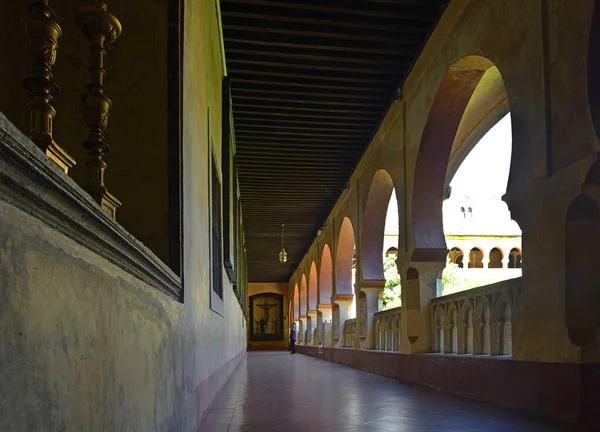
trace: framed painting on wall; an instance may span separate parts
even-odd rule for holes
[[[283,311],[283,296],[279,294],[270,293],[258,294],[250,297],[250,341],[282,341],[284,338],[284,329],[283,322],[284,318]]]

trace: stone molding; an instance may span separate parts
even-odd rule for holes
[[[178,301],[183,301],[182,281],[176,274],[152,252],[119,224],[108,216],[94,200],[53,162],[0,112],[0,199],[39,219],[47,225],[101,256],[132,275]]]

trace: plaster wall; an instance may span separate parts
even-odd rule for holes
[[[555,362],[579,362],[586,356],[596,359],[597,345],[586,347],[586,355],[569,340],[564,318],[565,216],[569,204],[578,193],[599,148],[590,115],[585,84],[590,26],[594,2],[590,0],[579,1],[576,7],[565,1],[533,2],[525,0],[494,1],[490,0],[455,0],[450,3],[403,86],[401,98],[392,104],[349,182],[349,188],[343,193],[327,219],[326,232],[316,239],[291,279],[297,281],[301,273],[307,273],[312,259],[324,244],[336,245],[341,222],[345,216],[352,218],[357,240],[357,281],[361,280],[361,247],[362,217],[370,183],[377,169],[385,169],[392,178],[398,201],[399,271],[404,281],[408,267],[416,265],[411,259],[415,247],[412,214],[413,185],[421,141],[430,110],[443,78],[452,65],[467,56],[478,55],[491,61],[497,68],[506,89],[511,116],[513,141],[511,170],[505,199],[513,217],[523,231],[522,242],[526,255],[523,268],[523,333],[513,347],[513,359]],[[483,94],[477,93],[477,104],[490,110],[480,118],[489,119],[499,115],[499,96],[494,91],[487,106],[482,100]],[[452,154],[450,162],[462,160],[457,147]],[[458,145],[466,141],[460,137]]]
[[[228,373],[221,373],[223,366],[236,361],[246,349],[246,323],[244,315],[225,272],[223,272],[223,296],[222,315],[211,310],[210,299],[210,212],[209,199],[210,151],[214,152],[216,162],[221,168],[221,84],[224,71],[218,19],[217,3],[212,0],[185,0],[183,119],[183,141],[184,263],[184,284],[183,359],[186,366],[184,387],[186,392],[186,403],[184,412],[188,421],[184,430],[193,430],[212,400],[228,377]]]
[[[182,431],[183,374],[181,325],[184,306],[143,283],[101,257],[51,229],[38,220],[4,202],[0,202],[0,403],[0,431],[100,431],[111,430],[150,431]]]

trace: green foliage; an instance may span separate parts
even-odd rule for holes
[[[395,261],[396,258],[393,254],[388,257],[385,257],[384,262],[384,274],[386,281],[383,299],[383,309],[385,310],[401,306],[401,285],[400,276],[398,273]]]

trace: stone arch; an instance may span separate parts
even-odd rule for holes
[[[510,250],[509,255],[508,264],[508,268],[522,268],[522,252],[520,248],[514,247]]]
[[[483,268],[483,259],[484,255],[482,249],[478,247],[474,247],[470,250],[469,255],[469,257],[468,268],[472,269],[477,268]]]
[[[385,255],[386,257],[395,256],[397,257],[398,253],[398,249],[395,247],[391,247],[386,250]]]
[[[318,276],[316,267],[316,263],[313,261],[310,268],[308,288],[308,309],[313,311],[317,309],[318,299]]]
[[[483,123],[476,121],[476,113],[499,94],[505,98],[506,92],[501,74],[490,60],[480,56],[467,56],[452,65],[442,80],[430,109],[422,136],[416,163],[412,196],[412,225],[415,250],[413,257],[422,257],[427,260],[443,260],[447,252],[443,227],[442,206],[451,153],[461,124],[468,121],[474,125]],[[485,85],[479,88],[477,97],[474,96],[482,79],[489,72],[496,76],[492,85]],[[490,121],[486,129],[479,127],[476,132],[482,136],[502,117],[498,116],[494,122]],[[465,158],[469,149],[463,151]],[[478,140],[471,140],[474,146]]]
[[[294,286],[293,303],[293,320],[295,320],[299,319],[300,313],[300,306],[299,291],[297,282]]]
[[[307,311],[307,287],[306,276],[303,274],[302,276],[300,289],[300,293],[299,314],[302,315],[306,315]]]
[[[335,262],[336,278],[335,294],[354,294],[354,288],[352,285],[352,268],[355,243],[355,236],[353,226],[349,218],[345,217],[341,225],[337,245]]]
[[[460,268],[463,268],[464,264],[463,259],[464,261],[464,253],[461,248],[456,247],[454,247],[449,251],[448,256],[449,262],[455,264]]]
[[[502,261],[504,257],[504,255],[502,251],[499,247],[495,247],[490,250],[489,255],[489,261],[488,268],[502,268]]]
[[[593,122],[597,135],[600,136],[600,59],[599,55],[600,51],[600,2],[596,1],[592,17],[589,46],[588,51],[588,101]]]
[[[323,249],[320,268],[319,277],[319,304],[331,304],[332,290],[333,285],[332,262],[330,247],[326,244]]]
[[[371,182],[362,218],[360,251],[362,275],[363,280],[384,280],[383,261],[383,250],[385,227],[385,223],[389,204],[394,188],[392,179],[385,169],[379,169],[375,173]]]
[[[596,201],[588,195],[581,193],[573,200],[568,209],[566,220],[565,277],[565,301],[566,321],[571,341],[579,346],[585,346],[592,340],[600,323],[600,317],[598,313],[600,309],[600,274],[596,268],[598,260],[596,252],[600,239],[600,210]]]

